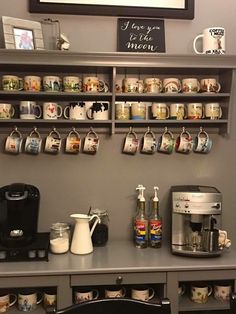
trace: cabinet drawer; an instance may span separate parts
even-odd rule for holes
[[[166,283],[166,277],[167,277],[165,272],[156,272],[152,273],[148,272],[147,273],[143,272],[145,273],[133,273],[99,274],[92,274],[76,275],[72,275],[71,278],[71,286],[92,285],[105,285],[126,284],[138,284],[161,283]]]

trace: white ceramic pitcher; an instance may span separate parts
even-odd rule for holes
[[[96,226],[100,219],[97,215],[91,215],[91,216],[84,214],[73,214],[69,216],[76,219],[75,220],[75,226],[72,239],[71,247],[70,249],[73,254],[87,254],[92,252],[93,250],[92,240],[91,237]],[[95,217],[95,220],[92,226],[92,227],[90,231],[89,222],[94,219]]]

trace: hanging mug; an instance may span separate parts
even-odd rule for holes
[[[22,134],[18,130],[16,126],[14,129],[7,138],[6,140],[5,147],[5,151],[8,153],[13,154],[17,154],[21,153],[22,145],[23,137],[22,139]]]
[[[29,136],[27,136],[25,144],[25,152],[27,153],[36,155],[37,154],[41,151],[41,147],[42,141],[40,134],[37,130],[36,126],[32,131]]]
[[[80,148],[80,144],[81,142],[79,133],[74,129],[76,128],[72,128],[72,132],[71,130],[66,138],[66,141],[65,152],[68,153],[76,154],[79,153]]]
[[[194,143],[193,148],[194,152],[199,153],[207,153],[211,150],[212,146],[212,141],[209,137],[208,133],[206,131],[205,132],[201,126],[198,134],[194,140]]]
[[[133,155],[136,154],[137,150],[139,146],[139,140],[135,132],[134,132],[131,127],[130,130],[127,134],[125,138],[123,150],[123,153],[129,154]]]
[[[176,147],[175,145],[176,151],[177,152],[187,154],[191,152],[192,150],[193,143],[192,138],[189,132],[187,131],[186,130],[184,126],[181,133],[177,138],[176,141]]]
[[[142,145],[141,152],[143,153],[150,154],[154,154],[156,150],[156,145],[157,147],[155,136],[153,132],[151,131],[149,127],[148,126],[148,130],[144,135],[142,141]]]
[[[98,152],[99,144],[99,140],[98,136],[95,131],[94,132],[92,128],[91,129],[87,134],[84,140],[83,152],[89,154],[96,154],[97,150]]]
[[[61,146],[61,137],[58,131],[57,131],[55,127],[49,134],[46,138],[45,147],[45,152],[52,154],[56,154],[59,153]]]
[[[170,132],[166,126],[163,133],[161,136],[158,141],[158,149],[156,149],[160,152],[170,154],[173,152],[174,144],[174,139],[173,135],[171,131]]]

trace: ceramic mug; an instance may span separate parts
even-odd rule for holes
[[[124,93],[138,93],[139,91],[139,79],[135,77],[136,78],[124,78],[122,84],[122,88]]]
[[[19,77],[14,75],[3,75],[2,78],[2,87],[4,91],[15,91],[22,90],[23,88],[23,82],[22,78]]]
[[[214,298],[219,301],[224,302],[229,302],[231,293],[232,293],[232,285],[231,285],[227,283],[224,284],[223,282],[214,285]]]
[[[131,127],[130,130],[127,134],[124,141],[123,152],[124,153],[133,155],[136,154],[137,151],[139,146],[139,140],[135,132],[134,132]]]
[[[122,88],[122,79],[116,79],[115,85],[115,89],[116,93],[122,93],[123,89]]]
[[[74,129],[76,128],[72,128],[72,132],[71,130],[66,138],[65,152],[68,153],[76,154],[79,153],[81,141],[79,133]]]
[[[116,120],[129,120],[130,118],[130,104],[125,102],[126,101],[122,101],[118,102],[115,102],[116,113],[115,114]]]
[[[168,119],[170,115],[169,108],[166,103],[159,103],[156,102],[152,103],[151,111],[152,113],[152,117],[157,120],[163,120]]]
[[[134,299],[144,301],[148,301],[152,299],[154,297],[155,293],[153,288],[144,285],[142,286],[133,287],[131,290],[131,297]]]
[[[205,78],[200,81],[200,91],[206,93],[218,93],[220,91],[221,87],[220,83],[214,78]]]
[[[200,90],[200,83],[197,78],[186,78],[182,80],[182,92],[185,93],[198,93]]]
[[[43,300],[43,306],[46,311],[49,310],[54,310],[56,309],[56,305],[57,299],[56,289],[52,288],[47,288],[45,292],[44,291]]]
[[[45,147],[45,152],[49,153],[50,154],[55,154],[59,153],[61,146],[61,137],[58,131],[54,128],[49,134],[46,138]]]
[[[63,111],[61,106],[56,103],[52,102],[44,102],[43,105],[43,119],[48,120],[55,120],[62,116]]]
[[[183,284],[179,284],[178,289],[178,296],[180,296],[184,295],[184,294],[186,291],[186,286]]]
[[[23,140],[22,135],[18,130],[16,126],[14,129],[7,138],[5,144],[5,151],[8,153],[13,154],[17,154],[21,153],[22,149],[22,144]]]
[[[33,119],[40,118],[42,114],[42,111],[40,106],[35,103],[37,102],[33,101],[20,101],[20,119]],[[38,114],[36,114],[37,112],[38,110]]]
[[[25,144],[25,152],[27,153],[36,155],[36,154],[40,153],[41,149],[42,141],[42,139],[39,132],[38,133],[36,126],[32,131],[29,136],[27,136]]]
[[[172,103],[170,106],[170,119],[181,120],[185,119],[186,117],[186,112],[185,105],[182,103]]]
[[[225,29],[221,27],[211,27],[203,30],[203,33],[194,38],[193,44],[193,48],[196,54],[225,54]],[[202,39],[202,44],[203,48],[201,52],[197,48],[197,43],[199,39]]]
[[[213,120],[220,119],[222,116],[222,110],[220,104],[221,103],[206,103],[204,107],[205,109],[204,108],[205,114],[205,118]]]
[[[208,133],[201,128],[198,134],[194,140],[193,147],[194,152],[201,153],[207,153],[211,150],[212,146],[212,141],[209,137]]]
[[[160,152],[170,154],[173,152],[174,146],[174,138],[172,132],[168,130],[167,126],[158,141],[158,146],[157,150]]]
[[[89,154],[96,154],[97,150],[98,152],[99,144],[99,140],[98,136],[95,131],[94,132],[92,128],[91,129],[87,134],[85,137],[84,141],[83,152]]]
[[[190,297],[193,302],[198,303],[204,304],[205,303],[208,301],[208,295],[209,297],[212,293],[212,287],[206,284],[207,283],[202,283],[198,282],[200,283],[195,283],[191,285],[191,297]]]
[[[123,287],[116,286],[112,286],[110,287],[106,287],[105,290],[105,298],[121,298],[125,297],[126,291],[127,290]]]
[[[84,288],[80,288],[76,289],[75,294],[75,303],[77,304],[91,300],[97,299],[99,297],[99,293],[97,289],[93,289],[88,287]]]
[[[131,107],[131,119],[134,120],[146,120],[146,103],[142,102],[132,102],[130,103]]]
[[[158,78],[152,77],[148,78],[145,78],[144,83],[144,92],[147,93],[161,93],[162,91],[162,80]]]
[[[63,88],[64,92],[80,92],[82,88],[82,85],[80,77],[76,76],[66,76],[64,77],[63,78]]]
[[[184,126],[181,133],[178,137],[177,137],[175,145],[176,152],[183,153],[185,153],[186,154],[191,152],[192,151],[193,141],[191,136],[189,132],[185,130]]]
[[[154,154],[156,150],[157,145],[155,136],[153,132],[152,132],[149,127],[147,133],[146,131],[143,137],[142,142],[141,152],[143,153],[150,154]]]
[[[83,92],[90,92],[95,93],[100,92],[104,92],[106,88],[106,83],[102,80],[101,80],[97,77],[93,76],[83,77]]]
[[[201,103],[188,103],[187,106],[187,118],[190,119],[202,119],[204,117],[203,110],[203,104]]]
[[[38,76],[29,75],[24,77],[24,89],[25,91],[34,92],[39,92],[41,89],[41,78]]]
[[[21,311],[29,312],[34,310],[38,307],[36,306],[41,303],[43,299],[43,294],[41,293],[37,293],[37,291],[33,289],[26,289],[24,290],[19,292],[18,295],[18,309]]]
[[[9,308],[15,304],[17,300],[17,295],[10,293],[11,294],[4,293],[0,293],[0,313],[6,312]]]
[[[0,119],[10,119],[14,116],[15,112],[15,110],[12,104],[6,103],[0,103]]]
[[[223,230],[219,230],[219,248],[221,249],[225,248],[229,248],[231,245],[231,241],[229,238],[228,240],[227,231]]]
[[[62,90],[62,86],[61,79],[59,76],[44,76],[43,79],[43,88],[45,92],[58,92]]]
[[[94,102],[92,106],[88,109],[86,113],[88,118],[88,119],[95,120],[109,120],[109,102]]]
[[[165,78],[163,81],[163,92],[166,93],[179,93],[181,90],[181,81],[177,78]]]
[[[75,120],[85,120],[86,118],[86,106],[85,102],[71,102],[69,105],[64,108],[64,116],[66,119]]]

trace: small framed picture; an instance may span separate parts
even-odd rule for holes
[[[3,16],[2,18],[5,47],[7,49],[16,49],[35,50],[44,49],[44,44],[42,31],[42,27],[40,22],[38,22]]]

